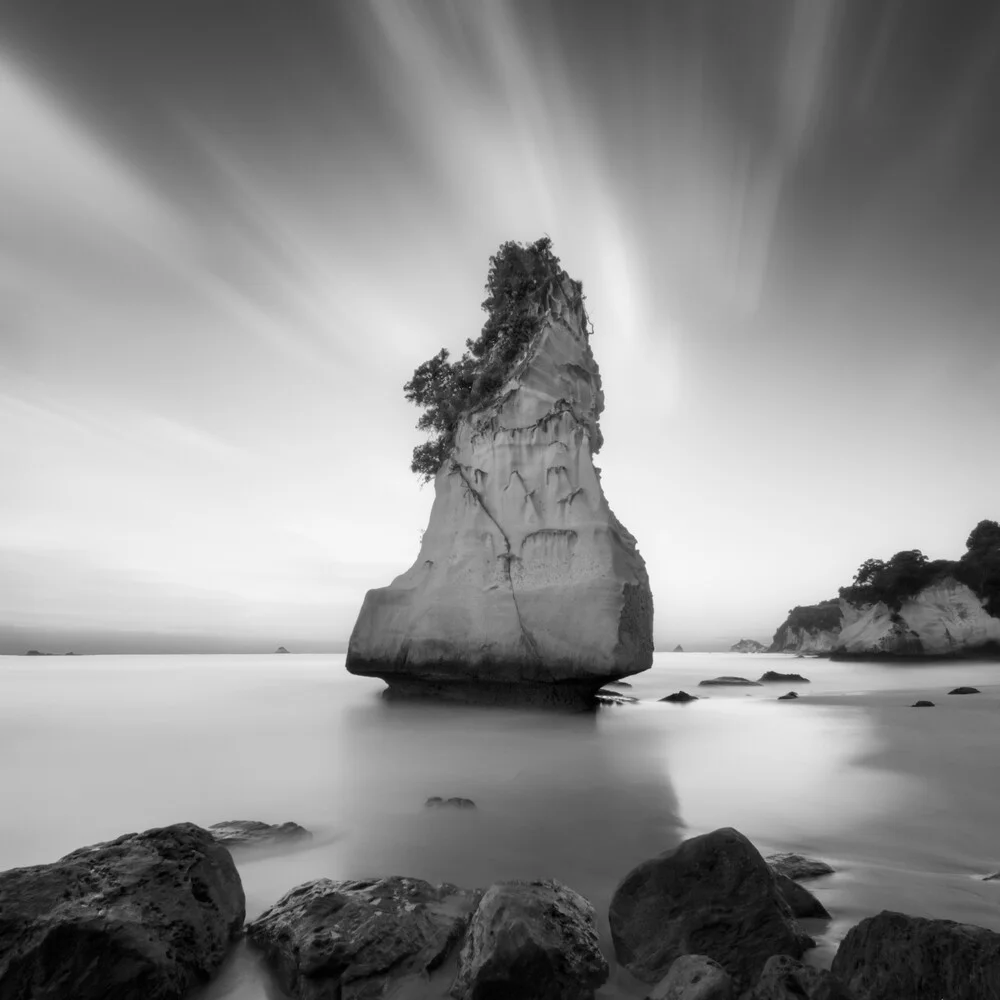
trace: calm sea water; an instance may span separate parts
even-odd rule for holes
[[[592,899],[613,973],[602,997],[642,996],[642,988],[614,964],[607,928],[607,906],[615,884],[635,863],[717,826],[735,826],[763,851],[794,850],[828,859],[839,873],[810,885],[834,916],[833,922],[807,924],[820,943],[810,960],[826,966],[848,927],[884,907],[1000,928],[1000,883],[980,879],[1000,867],[1000,664],[973,662],[911,666],[838,663],[783,655],[657,654],[654,669],[630,679],[640,703],[571,714],[385,702],[380,682],[350,677],[337,655],[0,657],[0,868],[48,862],[81,845],[184,819],[205,825],[232,817],[299,822],[316,833],[308,848],[276,856],[237,856],[251,918],[290,888],[311,878],[401,874],[477,887],[502,878],[556,877]],[[756,677],[767,669],[803,672],[813,682],[798,686],[800,701],[776,701],[790,686],[700,690],[711,697],[683,707],[655,700],[720,673]],[[241,948],[205,997],[259,1000],[274,995],[254,958]],[[422,803],[431,795],[472,797],[476,811],[425,811]],[[981,688],[979,696],[946,696],[959,683]],[[936,701],[935,709],[908,709],[917,696]],[[438,997],[446,983],[435,981],[425,995]]]

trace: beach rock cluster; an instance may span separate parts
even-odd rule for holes
[[[446,994],[455,1000],[591,1000],[609,977],[609,963],[601,951],[593,905],[573,889],[553,880],[507,881],[472,889],[399,876],[351,880],[317,879],[293,888],[244,928],[245,904],[241,881],[228,850],[210,830],[184,823],[82,848],[51,864],[0,872],[0,997],[15,1000],[180,1000],[206,985],[243,932],[285,994],[300,1000],[364,1000]],[[800,961],[814,942],[797,920],[830,918],[826,909],[799,881],[829,876],[831,865],[796,853],[762,857],[750,841],[731,827],[696,836],[632,869],[614,890],[608,916],[616,961],[648,988],[649,1000],[1000,1000],[1000,935],[984,928],[887,912],[860,921],[844,938],[828,972]],[[213,827],[279,830],[301,826],[232,821]]]

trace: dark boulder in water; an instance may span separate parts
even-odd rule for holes
[[[445,808],[450,807],[464,809],[473,809],[477,807],[473,800],[462,797],[451,797],[447,799],[437,796],[426,799],[425,807],[430,808]]]
[[[674,647],[675,648],[671,652],[678,653],[683,653],[684,651],[683,646],[679,644]]]
[[[920,918],[890,911],[883,911],[876,916],[867,918],[849,930],[840,945],[830,970],[862,1000],[995,1000],[1000,996],[1000,934],[982,927],[945,920]]]
[[[741,677],[733,676],[722,676],[711,679],[707,679],[699,682],[699,686],[762,686],[760,682]]]
[[[509,998],[520,1000],[586,1000],[608,979],[609,965],[601,953],[593,906],[579,893],[553,880],[536,881],[516,881],[494,884],[486,891],[472,917],[459,958],[458,975],[450,992],[456,1000],[483,1000]]]
[[[229,848],[256,847],[270,847],[312,839],[312,833],[294,822],[287,822],[280,824],[270,824],[255,820],[232,820],[213,824],[208,830],[216,841]]]
[[[229,852],[200,827],[186,823],[131,834],[77,850],[52,863],[0,872],[0,997],[53,1000],[177,1000],[206,983],[219,968],[242,927],[246,910],[242,883]]]
[[[964,686],[960,686],[948,692],[949,695],[964,695],[981,693],[979,689],[972,687]]]
[[[779,696],[777,700],[793,700],[798,699],[798,695],[795,691],[791,691],[781,696]]]
[[[766,671],[758,680],[763,683],[774,682],[809,683],[809,679],[797,673],[783,673],[775,671]]]
[[[835,869],[825,862],[795,853],[776,853],[766,857],[767,863],[776,874],[781,874],[796,881],[803,881],[834,873]]]
[[[610,927],[617,960],[642,982],[654,983],[663,978],[674,961],[683,954],[702,954],[717,961],[733,978],[738,991],[752,987],[772,954],[800,956],[815,943],[800,930],[779,890],[774,873],[750,841],[735,829],[725,828],[686,840],[678,847],[638,865],[620,882],[613,895],[609,912]]]
[[[682,690],[658,699],[662,702],[679,703],[684,704],[699,700],[698,696],[694,696]]]
[[[934,703],[930,701],[926,700],[918,700],[910,706],[914,708],[935,707]]]
[[[261,951],[288,995],[305,1000],[375,1000],[422,981],[446,960],[462,937],[482,893],[448,884],[434,885],[419,879],[396,876],[339,882],[323,878],[297,886],[246,926],[249,943]]]

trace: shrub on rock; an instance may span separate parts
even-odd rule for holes
[[[240,878],[229,852],[200,827],[186,823],[131,834],[77,850],[52,863],[0,872],[0,997],[45,1000],[176,1000],[207,981],[218,969],[244,922],[245,900]]]

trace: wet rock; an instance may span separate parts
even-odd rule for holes
[[[762,686],[760,682],[741,677],[731,676],[722,676],[711,679],[707,679],[699,682],[699,686]]]
[[[217,842],[229,848],[258,847],[269,847],[312,839],[312,833],[294,822],[287,822],[280,824],[269,824],[255,820],[232,820],[213,824],[208,830]]]
[[[514,881],[495,884],[487,890],[473,915],[459,958],[459,972],[450,994],[457,1000],[490,1000],[510,997],[519,1000],[588,1000],[608,978],[608,965],[600,950],[593,907],[584,897],[554,880],[537,881]]]
[[[795,853],[776,853],[766,857],[766,861],[773,871],[796,881],[803,881],[835,873],[835,869],[827,863],[820,860],[811,858]]]
[[[694,696],[682,690],[659,699],[661,702],[682,703],[688,703],[699,699],[698,696]]]
[[[798,699],[798,695],[795,691],[791,691],[783,695],[779,696],[777,700],[794,700]]]
[[[851,928],[841,943],[833,961],[831,971],[862,1000],[995,1000],[1000,996],[1000,934],[982,927],[945,920],[926,919],[889,911],[883,911]]]
[[[682,955],[673,962],[665,978],[659,982],[647,996],[645,1000],[733,1000],[733,988],[732,979],[718,963],[704,955]]]
[[[960,686],[948,692],[949,695],[964,695],[981,693],[979,689],[972,687],[964,686]]]
[[[930,701],[926,700],[918,700],[910,706],[914,708],[935,707],[934,703]]]
[[[766,671],[758,680],[763,683],[776,682],[809,683],[808,679],[797,673],[783,673],[775,671]]]
[[[185,823],[131,834],[77,850],[52,863],[0,872],[0,997],[29,1000],[176,1000],[207,982],[218,969],[244,923],[245,901],[240,878],[229,852],[200,827]]]
[[[460,940],[482,894],[447,884],[436,886],[419,879],[395,876],[377,879],[338,881],[323,878],[296,887],[246,926],[249,943],[263,953],[285,992],[301,1000],[377,1000],[420,980],[443,963]]]
[[[640,699],[603,688],[596,693],[595,698],[598,704],[615,705],[633,704],[637,703]]]
[[[776,872],[775,877],[778,889],[782,897],[788,904],[793,916],[798,919],[808,919],[813,918],[830,919],[830,914],[819,900],[809,891],[788,876]]]
[[[475,809],[476,805],[474,801],[470,799],[462,797],[451,797],[446,799],[436,796],[428,798],[425,802],[425,807],[430,808],[444,808]]]
[[[828,971],[814,968],[786,955],[773,955],[767,962],[756,985],[746,1000],[855,1000],[854,994]]]
[[[756,981],[768,957],[780,952],[799,957],[815,943],[799,929],[780,893],[773,872],[749,840],[733,828],[725,828],[690,839],[633,869],[614,890],[609,913],[610,928],[617,960],[642,982],[654,983],[664,977],[673,962],[683,954],[701,954],[718,961],[733,978],[737,990],[747,989]]]

